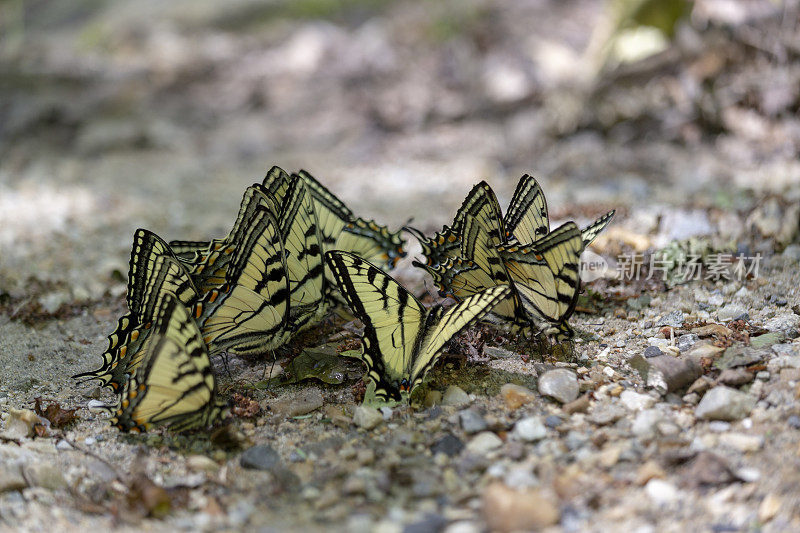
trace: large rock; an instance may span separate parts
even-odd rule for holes
[[[579,392],[579,386],[576,375],[573,371],[561,368],[545,372],[538,380],[538,389],[540,394],[552,397],[562,403],[567,403],[577,399]]]
[[[757,401],[756,397],[725,386],[719,386],[710,390],[705,394],[700,402],[695,409],[696,418],[708,420],[715,420],[732,421],[741,419],[749,415]]]
[[[662,394],[675,391],[690,386],[702,373],[702,369],[692,358],[680,358],[666,355],[649,358],[645,358],[638,353],[628,361],[633,368],[638,371],[648,386],[652,387]]]
[[[727,348],[720,359],[716,362],[716,366],[721,369],[727,369],[747,366],[762,362],[770,353],[765,349],[755,349],[750,346],[732,346]]]
[[[765,329],[769,331],[782,333],[787,335],[788,337],[793,338],[797,336],[798,328],[800,325],[800,316],[793,313],[784,313],[766,321],[764,324]]]

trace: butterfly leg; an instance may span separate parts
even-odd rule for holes
[[[233,378],[228,365],[228,355],[227,351],[223,351],[221,354],[221,358],[223,362],[223,366],[231,382]]]

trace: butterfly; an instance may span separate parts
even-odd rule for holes
[[[507,327],[513,331],[528,331],[534,327],[511,280],[510,275],[492,239],[479,222],[467,216],[462,227],[466,237],[458,241],[460,245],[458,253],[444,259],[444,262],[433,266],[414,261],[414,265],[428,271],[439,289],[440,296],[451,296],[458,300],[463,300],[481,292],[487,288],[498,285],[510,285],[511,293],[508,298],[494,306],[487,318],[491,321]]]
[[[143,359],[123,387],[115,405],[106,408],[111,414],[110,423],[123,431],[143,432],[154,426],[165,425],[176,431],[205,428],[224,415],[225,403],[219,398],[207,348],[188,309],[174,296],[167,294],[161,299]]]
[[[438,305],[428,309],[396,281],[376,266],[351,253],[343,252],[327,252],[325,258],[336,280],[342,295],[352,311],[365,325],[360,358],[366,363],[368,376],[375,384],[375,396],[382,399],[401,400],[404,394],[411,393],[437,361],[447,342],[461,331],[479,319],[510,294],[509,286],[497,286],[475,295],[446,310]]]
[[[290,284],[283,242],[279,224],[269,208],[260,205],[247,222],[240,241],[236,245],[223,285],[206,293],[193,307],[193,315],[197,320],[204,339],[213,354],[224,351],[241,355],[263,352],[277,347],[284,343],[291,334],[290,319]]]
[[[521,243],[525,244],[532,243],[546,235],[550,232],[547,202],[541,187],[535,178],[526,174],[521,177],[514,193],[504,220],[506,244]],[[611,221],[616,211],[612,210],[602,216],[581,231],[583,241],[585,246],[589,246]]]
[[[297,175],[305,184],[314,199],[314,205],[322,241],[322,252],[338,250],[352,252],[364,259],[378,264],[383,268],[392,269],[399,259],[407,255],[403,247],[404,243],[400,232],[390,232],[387,227],[356,216],[343,202],[306,171],[300,170]],[[336,287],[335,281],[330,273],[325,272],[331,289]],[[338,298],[334,290],[330,297]]]
[[[569,222],[527,246],[496,244],[496,240],[489,236],[479,219],[468,214],[464,219],[458,255],[446,259],[444,263],[432,266],[415,261],[414,265],[424,269],[431,274],[442,295],[450,295],[460,300],[497,285],[510,284],[512,291],[511,298],[495,307],[491,316],[497,318],[497,322],[509,326],[511,330],[540,331],[560,339],[569,338],[573,333],[566,322],[574,311],[580,291],[580,256],[585,246],[581,232],[573,222]]]
[[[153,232],[139,228],[134,235],[130,264],[127,299],[129,311],[118,320],[117,327],[108,337],[109,343],[106,351],[102,354],[103,362],[100,368],[73,376],[74,379],[98,380],[102,386],[109,387],[118,392],[126,381],[130,365],[136,365],[143,355],[143,349],[155,316],[164,295],[169,293],[186,305],[190,305],[197,296],[197,291],[183,264],[172,253],[166,242]]]
[[[322,237],[318,223],[312,195],[305,183],[300,177],[293,175],[279,219],[281,236],[284,246],[287,276],[289,281],[290,321],[293,335],[315,323],[325,315],[332,303],[327,296],[328,290],[322,253]]]
[[[581,283],[580,274],[580,257],[585,247],[584,235],[574,222],[567,222],[552,232],[527,246],[511,245],[500,246],[497,250],[508,273],[512,284],[519,295],[527,314],[533,322],[543,324],[543,332],[560,340],[573,337],[573,332],[567,321],[574,312],[580,292]]]

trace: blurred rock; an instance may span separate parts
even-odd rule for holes
[[[480,455],[486,454],[490,451],[502,446],[503,442],[499,437],[492,432],[488,431],[484,431],[474,436],[467,444],[466,449],[470,452]]]
[[[442,405],[449,406],[459,406],[469,404],[471,400],[468,394],[458,386],[452,385],[446,389],[442,399]]]
[[[15,440],[33,436],[35,424],[44,424],[42,419],[32,411],[25,409],[19,409],[9,408],[5,428],[0,436],[6,439]]]
[[[679,358],[668,355],[659,356],[645,359],[642,355],[638,354],[629,359],[629,364],[639,373],[646,382],[648,386],[652,387],[662,394],[673,392],[688,386],[701,375],[702,369],[690,358]]]
[[[484,518],[490,530],[500,532],[526,531],[537,530],[557,523],[560,517],[560,512],[558,503],[535,489],[517,490],[511,489],[500,483],[493,483],[484,490],[483,497],[483,510]]]
[[[261,470],[270,470],[280,464],[281,460],[280,456],[274,449],[267,445],[257,445],[245,450],[240,457],[240,463],[243,468]]]
[[[380,411],[374,408],[362,405],[355,408],[353,418],[353,423],[357,426],[364,429],[369,430],[374,428],[383,421],[383,416]]]
[[[486,422],[482,416],[473,410],[467,409],[459,413],[459,419],[461,427],[465,433],[470,434],[477,433],[486,430],[488,426]]]
[[[508,408],[512,410],[515,410],[522,406],[530,403],[534,400],[536,396],[533,391],[525,387],[518,385],[509,383],[503,385],[500,390],[500,395]]]
[[[718,386],[708,391],[703,397],[695,409],[695,416],[700,419],[729,421],[738,420],[749,415],[756,403],[757,398],[751,395],[723,386]]]
[[[553,398],[562,403],[567,403],[577,399],[579,392],[579,387],[575,373],[570,370],[561,368],[548,371],[539,377],[538,384],[539,393]]]
[[[513,434],[524,441],[533,442],[543,439],[547,434],[547,429],[539,417],[528,417],[518,421],[514,427]]]

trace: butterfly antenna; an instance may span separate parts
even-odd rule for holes
[[[411,234],[420,241],[425,240],[425,235],[419,230],[408,225],[408,223],[402,227],[402,230],[404,230]],[[409,220],[410,224],[411,220]]]

